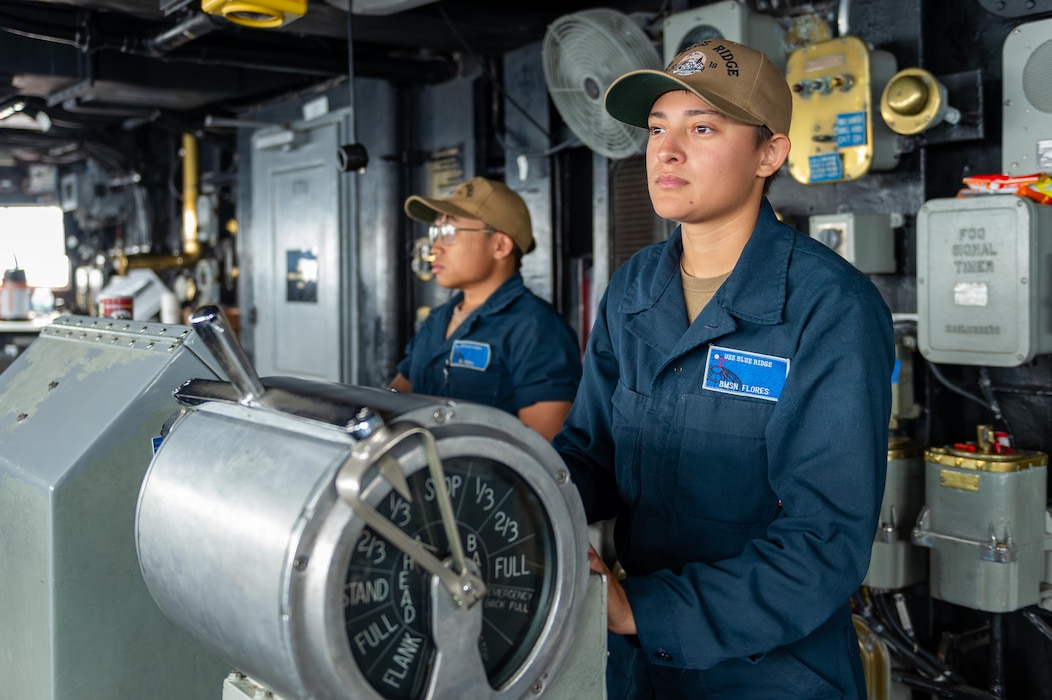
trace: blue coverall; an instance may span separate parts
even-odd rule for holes
[[[612,275],[588,343],[581,386],[562,432],[553,439],[582,494],[589,523],[615,517],[615,551],[628,576],[623,582],[639,635],[610,635],[607,676],[609,698],[865,698],[865,683],[848,601],[867,572],[884,487],[895,339],[889,309],[870,280],[833,251],[778,221],[765,198],[756,227],[732,273],[693,323],[688,323],[680,276],[681,231],[638,252]]]
[[[406,356],[398,366],[398,371],[409,380],[414,393],[461,399],[492,406],[516,415],[520,409],[541,401],[573,401],[581,375],[581,356],[576,334],[554,307],[528,290],[518,272],[507,280],[446,339],[445,334],[454,309],[464,298],[459,291],[449,301],[433,310],[406,347]]]

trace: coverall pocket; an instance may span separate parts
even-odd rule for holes
[[[725,396],[685,395],[680,403],[677,419],[680,430],[670,433],[668,450],[673,452],[674,476],[666,482],[666,494],[678,515],[740,527],[755,527],[768,524],[777,507],[777,500],[768,483],[768,463],[765,430],[774,407],[770,402]]]
[[[501,386],[501,376],[499,372],[487,371],[480,371],[463,368],[451,368],[450,373],[450,390],[449,395],[468,401],[493,405]]]

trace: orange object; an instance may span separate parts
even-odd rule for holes
[[[966,187],[957,192],[957,197],[969,197],[990,194],[1015,194],[1026,197],[1041,204],[1052,204],[1052,177],[1045,171],[1031,174],[1015,176],[1000,174],[988,174],[968,176],[961,178]]]
[[[1035,182],[1021,185],[1016,193],[1042,204],[1048,204],[1052,203],[1052,178],[1047,173],[1043,173]]]
[[[1016,192],[1021,186],[1036,183],[1040,177],[1048,175],[1045,173],[1036,173],[1027,175],[1013,176],[1001,174],[991,174],[968,176],[962,178],[962,182],[970,188],[974,189],[1007,193]]]

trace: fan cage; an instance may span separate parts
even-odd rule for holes
[[[631,18],[617,11],[599,8],[563,16],[550,25],[543,42],[543,66],[549,94],[561,117],[582,142],[594,151],[612,159],[618,159],[639,153],[646,139],[646,130],[617,121],[607,113],[603,101],[607,89],[614,80],[631,70],[660,67],[660,57],[657,49],[644,32]]]

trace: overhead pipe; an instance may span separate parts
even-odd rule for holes
[[[103,31],[93,47],[95,51],[110,50],[133,56],[144,56],[168,62],[214,65],[308,76],[334,77],[344,75],[347,69],[346,54],[342,52],[322,55],[294,50],[295,42],[278,35],[271,35],[269,42],[280,42],[277,48],[273,45],[263,48],[241,48],[226,46],[191,49],[174,54],[169,53],[175,48],[186,45],[224,24],[223,20],[216,18],[207,30],[197,23],[196,15],[149,39],[131,40],[120,34]],[[380,79],[399,83],[422,84],[437,84],[453,79],[462,72],[457,57],[420,52],[414,57],[401,52],[382,53],[375,46],[361,47],[355,58],[355,71],[358,77]],[[31,34],[40,40],[62,44],[81,49],[76,33],[64,25],[26,20],[0,9],[0,26]],[[180,26],[190,23],[197,31],[180,32]]]
[[[229,46],[194,49],[166,59],[178,63],[227,66],[304,76],[333,77],[347,75],[347,54],[304,54],[298,55],[287,53],[290,48],[283,45],[278,48],[241,48]],[[436,84],[452,80],[463,72],[457,57],[420,52],[417,56],[380,52],[374,47],[362,47],[355,55],[355,72],[358,77],[381,79],[399,83],[422,84]],[[274,60],[280,54],[281,61]]]
[[[262,28],[271,28],[285,25],[307,13],[307,0],[254,0],[250,3],[243,0],[202,0],[201,7],[204,12],[191,15],[146,42],[147,49],[153,54],[165,54],[214,31],[224,24],[220,17],[243,26]]]
[[[171,50],[204,36],[194,17],[185,21],[195,25],[199,32],[179,33],[181,23],[150,39],[131,40],[112,34],[101,36],[95,45],[96,51],[114,51],[131,56],[143,56],[167,62],[235,67],[271,73],[323,77],[344,76],[347,70],[346,54],[341,52],[322,54],[318,52],[296,52],[296,42],[273,34],[267,39],[272,44],[265,47],[211,46],[204,48],[189,48],[177,54],[170,54]],[[403,52],[382,53],[374,46],[360,47],[356,60],[355,73],[361,78],[372,78],[400,83],[437,84],[451,80],[461,74],[462,70],[456,57],[419,52],[417,56],[408,56]],[[39,22],[29,22],[6,13],[0,8],[0,25],[34,35],[41,40],[79,47],[76,35],[70,35],[65,27]],[[223,25],[225,21],[217,17],[208,32]],[[173,33],[182,39],[167,38]],[[282,61],[274,62],[279,54]]]
[[[189,16],[168,29],[153,37],[146,40],[146,48],[152,54],[158,55],[168,53],[176,49],[218,29],[220,25],[220,20],[212,15],[201,13]]]

